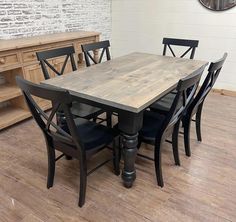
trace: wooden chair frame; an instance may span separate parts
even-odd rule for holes
[[[50,79],[50,76],[47,67],[49,67],[52,71],[58,75],[60,75],[64,74],[65,68],[69,59],[70,59],[72,70],[72,71],[76,71],[77,69],[75,61],[74,56],[75,51],[73,46],[68,46],[70,47],[59,48],[41,52],[36,52],[37,59],[41,62],[40,63],[45,79]],[[57,57],[61,57],[62,56],[66,56],[60,72],[55,69],[47,60],[53,58]]]
[[[80,170],[80,183],[79,206],[82,207],[85,202],[86,187],[87,181],[87,176],[95,170],[103,165],[108,162],[107,160],[89,172],[87,172],[87,159],[95,153],[96,153],[107,146],[97,147],[93,148],[93,152],[91,151],[86,151],[82,140],[77,129],[74,118],[70,110],[72,103],[72,98],[69,92],[65,90],[46,86],[42,85],[38,85],[28,81],[17,75],[16,80],[18,85],[21,89],[24,97],[29,108],[35,120],[42,131],[46,142],[47,147],[48,161],[48,170],[47,187],[48,189],[53,186],[54,177],[55,171],[55,162],[65,155],[73,157],[79,160]],[[35,101],[32,96],[39,97],[48,100],[52,102],[53,107],[49,115],[42,110]],[[55,116],[58,110],[62,110],[64,114],[64,120],[68,129],[68,133],[63,126],[54,122]],[[113,152],[114,158],[120,155],[119,153],[119,149],[116,147]],[[118,166],[114,160],[115,172],[118,176],[119,172]],[[55,156],[55,149],[63,153],[58,157]]]
[[[183,118],[184,131],[184,135],[185,151],[187,156],[191,156],[190,141],[190,129],[192,117],[196,114],[195,123],[196,121],[196,129],[197,137],[198,141],[202,141],[201,130],[201,118],[203,106],[205,100],[207,96],[213,87],[220,73],[224,63],[227,57],[227,53],[225,53],[222,58],[215,62],[212,62],[209,67],[207,76],[206,77],[203,83],[194,99],[190,105],[186,113]]]
[[[178,39],[172,38],[163,38],[163,42],[162,43],[164,44],[163,55],[165,56],[168,48],[173,56],[176,57],[176,56],[171,46],[173,45],[177,46],[181,46],[190,47],[179,57],[181,58],[185,57],[190,51],[190,59],[193,59],[195,54],[195,51],[198,46],[199,42],[198,40]]]
[[[180,122],[186,110],[190,104],[196,91],[199,84],[200,79],[204,69],[193,72],[190,76],[179,81],[176,89],[177,91],[174,100],[168,113],[166,114],[165,119],[161,126],[157,132],[155,138],[147,138],[140,136],[139,139],[139,148],[142,142],[144,142],[155,146],[154,155],[155,168],[158,186],[164,187],[164,183],[162,173],[161,155],[162,145],[165,141],[172,143],[173,152],[175,163],[176,165],[180,165],[180,162],[178,148],[178,140],[179,128]],[[166,140],[172,134],[172,141]],[[141,156],[146,158],[143,154]],[[153,111],[148,111],[151,112]]]
[[[75,51],[73,46],[68,46],[70,47],[67,47],[55,49],[39,52],[36,53],[38,59],[40,63],[45,79],[50,79],[48,68],[50,68],[55,74],[59,75],[59,76],[64,74],[65,68],[69,60],[70,60],[72,71],[76,71],[77,67],[75,62],[74,55]],[[75,107],[80,106],[84,111],[84,112],[73,114],[76,116],[82,117],[88,119],[93,119],[95,122],[97,119],[101,120],[101,122],[105,121],[107,121],[98,117],[104,111],[98,108],[94,107],[84,104],[80,104],[76,102],[73,102],[76,104],[71,104]],[[53,58],[62,57],[60,56],[65,56],[65,59],[63,63],[62,67],[60,71],[58,71],[46,60]],[[107,126],[111,126],[111,121],[110,118],[107,122]],[[58,121],[60,116],[58,111]],[[80,116],[83,114],[85,116]]]
[[[111,60],[110,51],[109,52],[110,43],[107,39],[106,41],[102,41],[88,44],[81,45],[81,47],[85,57],[86,65],[87,67],[91,66],[90,60],[95,64],[101,63],[105,52],[106,54],[106,58],[107,60]],[[100,50],[98,49],[102,49],[102,51],[99,57],[98,62],[90,53],[91,51],[95,52],[95,50]]]
[[[106,52],[106,57],[107,61],[111,60],[110,52],[109,50],[110,44],[109,40],[104,40],[106,41],[103,41],[92,43],[81,45],[82,50],[84,54],[86,65],[88,67],[92,66],[91,65],[91,60],[94,64],[98,64],[101,63],[104,55]],[[112,125],[112,113],[108,112],[106,112],[106,117],[107,125],[111,127]],[[100,50],[98,49],[102,49],[102,51],[98,59],[98,61],[92,56],[90,52],[92,51],[95,53],[96,50]]]

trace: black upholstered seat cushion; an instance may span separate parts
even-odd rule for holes
[[[99,108],[85,104],[74,101],[72,104],[71,111],[72,114],[77,117],[80,117],[88,119],[92,119],[92,118],[97,116],[103,113],[104,111]]]
[[[165,119],[166,118],[165,115],[163,115],[153,111],[146,111],[144,112],[143,121],[143,126],[139,133],[139,135],[142,139],[149,140],[155,140],[155,138]]]
[[[96,149],[107,145],[111,143],[112,142],[114,137],[118,135],[117,131],[97,123],[81,118],[77,118],[74,120],[77,127],[77,131],[80,138],[79,139],[83,144],[86,150]],[[62,129],[69,133],[67,126],[63,126]]]

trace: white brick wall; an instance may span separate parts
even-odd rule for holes
[[[98,31],[102,33],[102,39],[111,39],[111,0],[16,0],[0,0],[0,39],[5,39],[37,35],[60,32],[84,30],[89,31]]]

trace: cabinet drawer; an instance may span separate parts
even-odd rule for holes
[[[0,55],[0,67],[10,66],[11,65],[15,65],[19,63],[20,63],[19,60],[18,55],[15,53],[11,54],[5,55]]]
[[[37,59],[36,52],[39,50],[37,50],[33,51],[23,52],[23,61],[26,62],[30,62],[37,61]]]

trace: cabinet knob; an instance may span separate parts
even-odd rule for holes
[[[32,57],[35,58],[36,56],[35,52],[34,54],[33,52]]]
[[[5,58],[0,58],[0,64],[5,64],[6,60]]]

